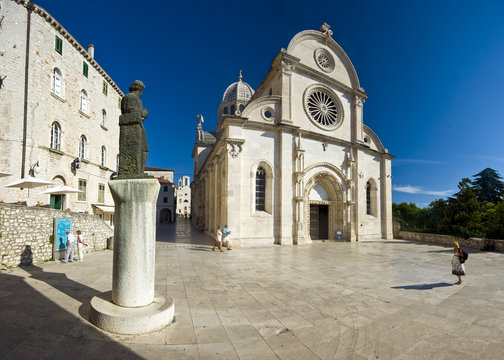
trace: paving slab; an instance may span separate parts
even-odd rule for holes
[[[319,242],[304,246],[273,246],[235,249],[221,253],[211,251],[213,240],[193,229],[188,221],[180,221],[173,225],[161,225],[158,229],[156,249],[156,291],[164,290],[175,299],[175,321],[164,329],[148,334],[126,336],[108,333],[93,326],[88,320],[89,303],[93,296],[111,288],[112,250],[88,254],[83,262],[68,264],[50,262],[0,271],[0,359],[57,359],[70,357],[92,359],[422,359],[501,359],[504,352],[504,281],[504,254],[470,250],[463,285],[454,285],[456,277],[451,274],[451,249],[443,246],[397,240],[381,240],[352,243],[340,242]]]

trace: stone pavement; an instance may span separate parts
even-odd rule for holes
[[[461,286],[452,285],[457,279],[451,275],[451,249],[434,245],[393,240],[352,243],[327,242],[304,246],[276,246],[236,249],[222,253],[210,251],[211,240],[191,228],[188,222],[181,221],[174,225],[161,225],[158,234],[156,272],[156,287],[175,298],[175,322],[158,332],[134,336],[123,336],[106,333],[94,327],[87,319],[90,299],[98,293],[111,289],[112,250],[89,254],[83,262],[66,264],[52,262],[0,272],[0,359],[341,359],[502,359],[504,352],[504,254],[471,251],[466,267],[468,274]]]

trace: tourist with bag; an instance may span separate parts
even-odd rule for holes
[[[462,276],[466,276],[465,268],[463,263],[467,257],[467,254],[463,252],[458,243],[459,242],[453,242],[453,255],[451,263],[452,265],[452,274],[457,276],[458,280],[455,284],[459,286],[462,282]]]

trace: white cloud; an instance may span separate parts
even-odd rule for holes
[[[405,185],[407,186],[399,186],[393,185],[392,189],[395,191],[408,193],[413,194],[422,194],[426,195],[443,196],[447,196],[453,193],[453,190],[439,191],[430,190],[426,190],[421,187],[417,186]]]

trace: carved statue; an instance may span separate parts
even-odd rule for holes
[[[120,132],[119,145],[119,169],[117,179],[121,179],[144,178],[149,177],[144,172],[144,168],[147,161],[147,155],[149,151],[147,141],[146,134],[143,122],[148,116],[148,111],[143,106],[141,100],[141,96],[145,86],[141,81],[137,80],[130,85],[129,89],[130,93],[126,94],[122,99],[121,106],[121,115],[119,119]]]

